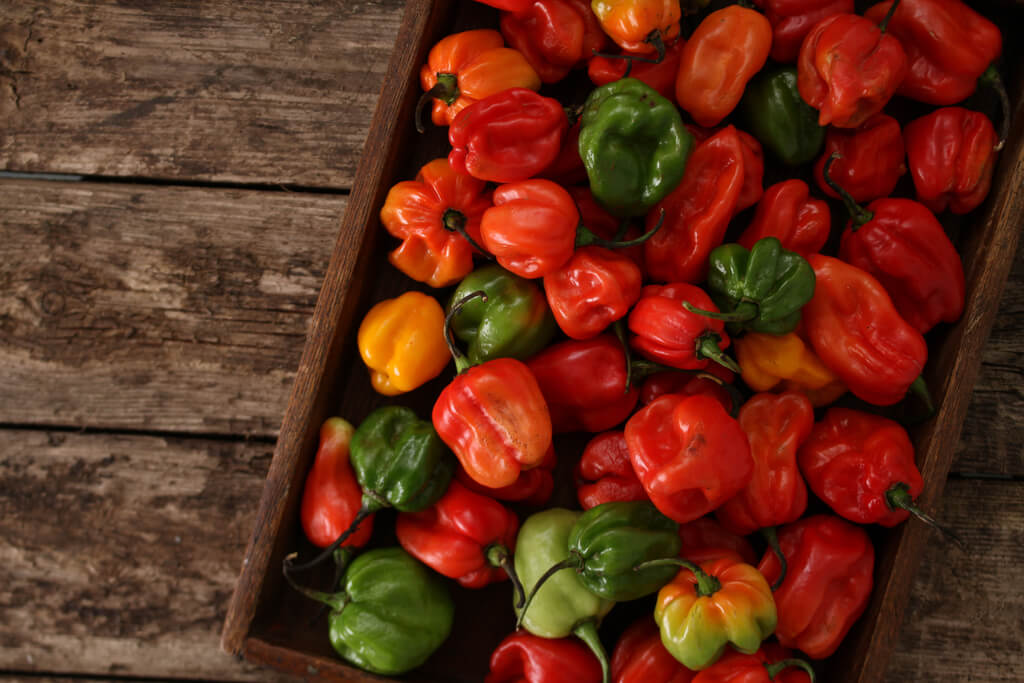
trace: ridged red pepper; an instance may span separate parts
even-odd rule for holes
[[[778,238],[783,249],[793,251],[803,256],[820,251],[828,239],[831,227],[831,216],[827,201],[810,198],[808,185],[802,180],[793,178],[775,184],[766,189],[759,203],[749,227],[743,232],[738,241],[745,249],[751,249],[758,240],[769,236]]]
[[[727,531],[712,516],[704,516],[679,526],[679,533],[682,544],[682,549],[680,555],[699,565],[725,557],[756,566],[757,556],[749,541],[745,538]]]
[[[483,486],[472,479],[461,466],[456,468],[455,477],[464,486],[474,492],[499,500],[510,502],[517,502],[533,506],[542,506],[550,500],[554,488],[553,471],[558,461],[552,445],[545,454],[539,465],[527,470],[522,470],[516,480],[510,485],[498,488],[490,488]]]
[[[991,121],[982,113],[958,107],[944,107],[908,123],[904,130],[907,146],[907,157],[918,200],[937,214],[947,209],[956,214],[964,214],[978,207],[989,193],[997,155],[998,136]]]
[[[617,320],[624,317],[640,297],[643,277],[641,270],[629,257],[607,248],[598,246],[586,246],[576,250],[565,265],[544,277],[544,288],[549,306],[560,329],[570,338],[580,340],[596,336]]]
[[[824,18],[838,14],[853,14],[855,9],[853,0],[755,0],[755,4],[762,9],[772,28],[772,43],[770,55],[773,60],[786,63],[796,62],[803,40],[812,27]]]
[[[692,521],[715,509],[740,491],[749,482],[754,466],[746,436],[737,420],[730,417],[715,399],[701,395],[687,397],[669,395],[660,398],[636,413],[626,424],[625,435],[633,467],[652,502],[663,514],[680,523]]]
[[[818,358],[858,397],[875,405],[891,405],[901,400],[920,375],[927,359],[928,351],[924,338],[916,329],[901,317],[882,285],[872,276],[859,268],[829,256],[810,254],[807,259],[816,274],[815,294],[802,311],[805,332]]]
[[[858,127],[853,129],[832,128],[827,129],[823,155],[815,162],[814,175],[819,189],[827,195],[838,199],[840,195],[826,183],[823,174],[825,165],[835,152],[840,155],[830,167],[830,177],[860,203],[888,196],[892,193],[902,175],[906,173],[904,135],[897,120],[886,114],[880,113],[871,117]]]
[[[524,88],[510,88],[475,102],[461,110],[449,127],[449,141],[452,147],[447,159],[453,170],[487,181],[506,183],[529,179],[549,166],[558,155],[568,128],[568,120],[564,109],[558,101]]]
[[[675,659],[662,645],[659,627],[649,614],[634,622],[625,630],[616,643],[611,662],[612,683],[690,683],[697,673],[688,669]]]
[[[608,39],[591,9],[589,0],[526,0],[524,8],[515,12],[503,12],[500,21],[501,33],[511,47],[521,52],[538,74],[543,83],[555,83],[565,78],[572,69],[591,56],[593,52],[605,49]]]
[[[667,99],[675,102],[675,83],[678,70],[680,57],[685,41],[680,39],[670,46],[667,46],[665,56],[660,62],[636,61],[630,64],[629,56],[646,56],[638,53],[621,52],[622,57],[599,55],[593,55],[588,61],[588,76],[595,87],[625,78],[628,71],[628,77],[637,79],[645,83]]]
[[[813,670],[808,663],[801,659],[793,657],[791,651],[775,643],[765,643],[755,654],[745,654],[729,648],[721,658],[709,667],[699,672],[693,679],[693,683],[812,683]]]
[[[664,46],[669,44],[677,38],[680,32],[681,7],[679,0],[592,0],[591,6],[606,34],[625,51],[650,55],[664,50]]]
[[[737,213],[756,204],[762,198],[764,191],[763,181],[764,177],[764,153],[761,143],[752,135],[742,130],[736,129],[743,145],[744,163],[744,182],[739,195],[735,209]]]
[[[849,630],[866,608],[873,585],[874,549],[864,529],[833,515],[814,515],[782,527],[778,533],[779,545],[787,561],[788,569],[784,580],[774,594],[778,616],[775,634],[782,646],[798,649],[813,659],[822,659],[834,653]],[[775,554],[768,550],[757,567],[768,581],[774,583],[781,575],[781,566]]]
[[[483,683],[599,683],[602,679],[602,669],[596,657],[586,645],[576,638],[545,638],[534,635],[524,630],[519,630],[505,638],[491,655],[489,672]]]
[[[584,448],[583,453],[575,469],[575,477],[578,499],[582,508],[586,510],[608,502],[623,501],[640,501],[647,500],[647,494],[633,469],[623,431],[605,431],[591,439]]]

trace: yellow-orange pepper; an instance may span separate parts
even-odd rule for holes
[[[778,336],[759,333],[749,333],[733,341],[738,362],[742,371],[742,378],[750,388],[758,392],[777,390],[800,392],[807,396],[814,406],[824,406],[834,401],[846,391],[846,387],[818,358],[796,332]]]
[[[357,337],[358,347],[363,360],[369,368],[373,387],[377,392],[386,395],[394,395],[410,391],[439,375],[448,364],[450,356],[444,337],[444,313],[439,303],[432,297],[416,291],[410,291],[396,298],[383,301],[372,307],[361,323]]]
[[[680,30],[681,7],[679,0],[591,0],[591,8],[606,34],[624,50],[640,54],[647,54],[655,52],[663,53],[666,45],[670,44],[679,36]]]

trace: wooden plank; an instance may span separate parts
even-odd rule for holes
[[[0,670],[47,673],[263,681],[286,680],[224,654],[218,647],[218,634],[251,525],[253,511],[271,455],[272,446],[255,443],[13,430],[0,430],[0,564],[4,569],[0,593]]]
[[[346,197],[295,193],[2,180],[0,187],[0,385],[0,419],[3,423],[263,435],[275,435],[294,377],[306,331]]]
[[[403,8],[403,0],[332,1],[274,0],[252,3],[223,0],[188,1],[34,0],[5,4],[0,31],[0,167],[9,170],[340,187],[350,187]]]

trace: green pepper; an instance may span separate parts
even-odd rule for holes
[[[609,680],[608,660],[596,631],[600,621],[614,606],[614,602],[596,595],[587,588],[574,570],[564,569],[553,573],[535,593],[533,588],[552,566],[564,561],[569,556],[569,537],[576,522],[583,513],[561,508],[550,508],[529,516],[520,528],[517,538],[514,559],[515,568],[525,591],[532,593],[530,602],[522,608],[514,607],[521,624],[529,633],[546,638],[562,638],[574,634],[590,647],[601,663],[605,683]]]
[[[825,128],[818,125],[818,111],[806,103],[799,94],[797,83],[797,68],[792,65],[763,70],[748,83],[739,106],[749,131],[784,164],[795,166],[809,162],[818,155],[825,137]]]
[[[348,564],[340,590],[334,594],[316,591],[297,585],[286,570],[284,575],[291,585],[305,595],[331,607],[328,618],[329,638],[332,646],[341,657],[363,669],[381,675],[396,675],[404,673],[424,663],[449,635],[454,617],[454,605],[443,580],[399,547],[369,550]]]
[[[468,345],[467,355],[472,366],[498,358],[508,357],[525,360],[547,346],[557,331],[557,326],[544,294],[536,284],[512,273],[497,265],[488,265],[475,270],[462,280],[453,294],[448,307],[450,313],[455,303],[476,291],[483,291],[487,297],[468,300],[451,318],[451,329],[457,337]]]
[[[693,137],[685,127],[676,105],[642,82],[632,78],[624,78],[594,89],[584,103],[579,141],[579,152],[587,172],[594,197],[612,213],[621,217],[644,215],[680,183],[693,143]]]
[[[801,320],[801,308],[812,298],[815,287],[815,274],[809,263],[798,254],[782,248],[779,240],[774,237],[766,237],[757,241],[749,251],[738,244],[724,244],[712,250],[709,260],[708,291],[722,313],[707,312],[685,303],[687,310],[712,318],[727,321],[734,330],[744,330],[779,335],[791,332]]]

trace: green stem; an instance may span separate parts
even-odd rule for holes
[[[631,240],[606,240],[598,236],[584,226],[581,222],[577,227],[577,231],[575,245],[577,247],[593,245],[609,248],[625,248],[639,245],[644,243],[660,230],[663,224],[665,215],[664,208],[660,213],[658,222],[650,231],[638,237]]]
[[[450,106],[459,97],[460,93],[457,84],[457,78],[455,74],[447,73],[436,73],[437,82],[431,89],[423,93],[418,101],[415,109],[414,120],[417,131],[422,134],[426,131],[422,119],[422,111],[432,99],[440,99]]]
[[[453,208],[447,208],[442,216],[442,224],[445,229],[450,232],[457,232],[477,251],[483,256],[490,260],[494,260],[494,256],[491,254],[472,238],[465,227],[467,220],[465,214]]]
[[[593,619],[589,619],[573,627],[573,634],[587,645],[599,661],[602,672],[602,683],[610,683],[610,674],[608,658],[600,639],[597,629],[597,625]]]
[[[516,572],[514,566],[511,555],[508,549],[503,545],[495,543],[484,549],[484,554],[488,562],[491,566],[498,567],[504,570],[512,583],[515,597],[515,606],[522,609],[525,605],[525,592]]]
[[[1011,113],[1009,98],[1004,84],[998,71],[994,65],[990,65],[983,74],[979,78],[979,85],[985,85],[994,89],[1000,101],[1001,113],[1001,122],[1000,126],[999,139],[994,148],[995,151],[1000,151],[1004,146],[1009,134]]]
[[[666,48],[660,30],[656,28],[649,33],[644,42],[653,46],[657,52],[658,56],[656,60],[652,63],[659,64],[663,61],[666,54]]]
[[[707,311],[699,308],[693,305],[689,302],[683,302],[683,307],[687,310],[691,312],[711,319],[737,323],[746,322],[754,319],[758,316],[759,310],[757,304],[749,301],[744,301],[739,303],[734,311],[730,313],[716,312]]]
[[[825,163],[823,170],[823,177],[827,185],[840,196],[847,210],[850,213],[852,224],[850,229],[854,231],[874,218],[874,214],[861,207],[850,194],[831,178],[830,171],[831,167],[835,160],[840,159],[841,155],[837,152],[833,152]]]
[[[282,569],[284,577],[289,584],[293,588],[307,597],[330,607],[335,611],[341,611],[350,602],[350,598],[346,592],[342,591],[334,593],[328,593],[314,590],[299,584],[292,577],[290,571],[290,563],[297,555],[297,553],[292,553],[285,557]]]
[[[624,321],[621,318],[613,323],[613,329],[617,338],[623,349],[626,369],[626,376],[624,389],[624,393],[628,393],[632,385],[633,375],[633,365],[630,347],[627,340]]]
[[[884,34],[887,29],[888,23],[889,23],[899,4],[900,0],[895,0],[890,7],[887,13],[879,25],[880,32]]]
[[[582,558],[578,553],[573,553],[566,559],[554,565],[538,578],[526,598],[517,620],[516,629],[520,628],[529,607],[541,586],[550,578],[559,571],[570,568],[577,569],[582,566]]]
[[[926,410],[926,414],[917,421],[922,422],[929,419],[934,416],[936,410],[928,388],[923,376],[918,376],[911,384],[908,389],[908,394],[911,394],[919,398],[925,406]]]
[[[284,562],[285,573],[305,571],[318,565],[328,558],[333,556],[335,550],[339,548],[351,535],[357,531],[362,521],[370,515],[383,507],[378,501],[364,494],[361,507],[348,528],[318,555],[311,560],[300,565],[295,565],[293,561],[297,554],[288,555]]]
[[[773,680],[778,673],[787,668],[795,666],[803,669],[808,674],[811,683],[816,683],[816,676],[814,670],[809,663],[802,659],[796,658],[790,658],[771,664],[763,664],[767,670],[769,678]]]
[[[762,536],[766,541],[780,563],[781,572],[778,578],[771,586],[771,590],[774,592],[781,586],[785,579],[788,568],[786,558],[779,545],[776,526],[763,527],[760,531]]]
[[[951,529],[940,523],[916,506],[909,492],[909,484],[898,482],[888,489],[885,494],[886,503],[890,509],[901,509],[906,510],[923,522],[936,529],[948,539],[953,541],[961,550],[965,550],[966,546],[962,538]]]
[[[698,598],[712,595],[721,589],[721,584],[717,577],[707,574],[696,564],[687,560],[678,558],[661,558],[641,563],[633,567],[633,571],[641,571],[648,568],[672,565],[682,567],[691,571],[697,579],[696,594]]]
[[[711,331],[707,331],[697,338],[695,346],[695,357],[699,360],[710,359],[737,374],[741,374],[741,368],[737,365],[735,361],[725,354],[718,344],[721,342],[721,336],[716,333]]]
[[[486,293],[482,290],[477,290],[468,294],[455,302],[445,316],[443,331],[448,348],[455,362],[457,373],[460,374],[470,367],[472,364],[463,352],[456,346],[451,326],[451,322],[454,316],[458,314],[466,303],[476,298],[480,298],[483,302],[487,302],[488,298]]]

